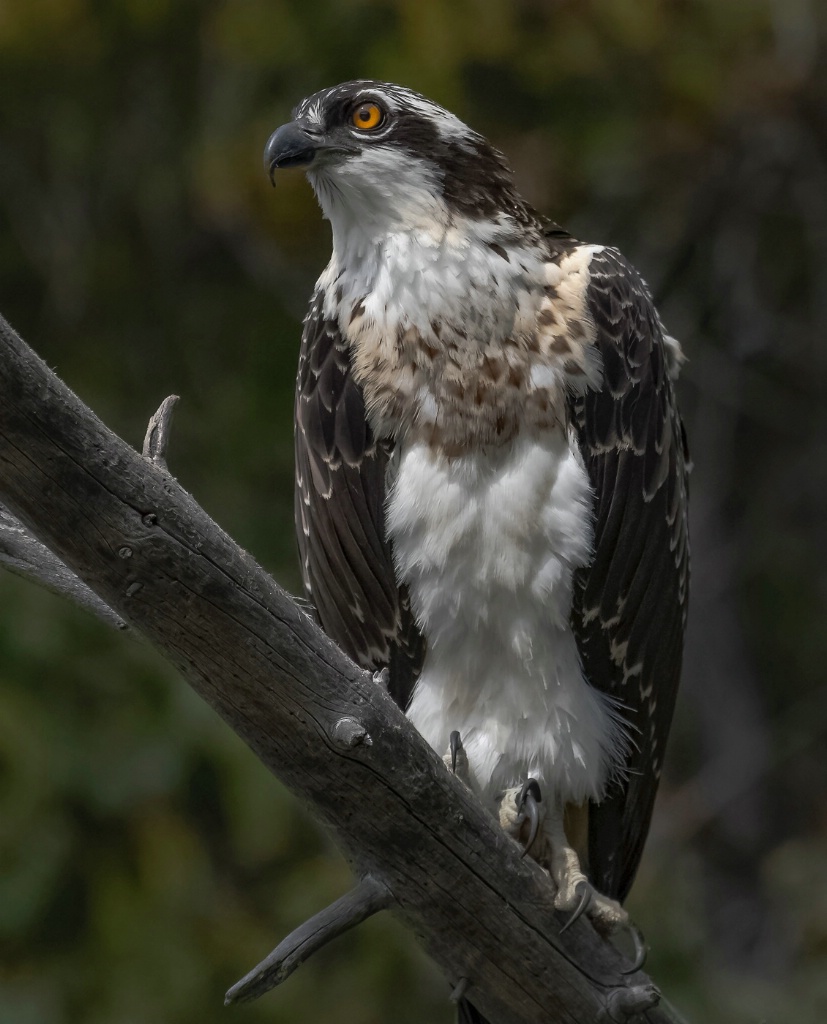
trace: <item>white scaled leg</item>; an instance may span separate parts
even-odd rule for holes
[[[566,836],[563,821],[563,808],[559,802],[543,803],[539,797],[539,785],[531,779],[526,785],[507,790],[500,803],[499,814],[500,823],[504,830],[522,845],[549,873],[557,889],[555,908],[572,914],[563,929],[567,928],[585,912],[600,933],[605,936],[630,926],[628,914],[617,901],[597,892],[581,868],[579,857]]]

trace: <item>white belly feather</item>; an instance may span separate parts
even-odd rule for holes
[[[552,789],[559,799],[576,802],[600,797],[626,743],[611,702],[585,681],[569,623],[573,571],[588,563],[593,542],[590,486],[580,455],[561,429],[539,438],[520,437],[503,446],[448,459],[422,443],[401,450],[390,492],[387,520],[399,576],[409,587],[412,605],[428,645],[424,665],[408,713],[414,725],[439,754],[446,752],[451,730],[460,731],[473,776],[484,796],[491,797],[531,775]]]

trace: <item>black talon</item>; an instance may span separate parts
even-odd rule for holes
[[[536,840],[539,830],[539,812],[538,805],[542,799],[540,787],[535,779],[529,779],[523,786],[517,799],[517,806],[519,813],[529,819],[529,836],[521,855],[521,859],[527,855]]]
[[[582,892],[579,903],[569,919],[561,929],[560,934],[562,934],[576,922],[587,909],[591,902],[592,898],[592,888],[586,883],[581,881],[576,888],[582,889]]]
[[[628,927],[633,940],[635,951],[635,955],[632,966],[622,971],[622,975],[631,975],[642,969],[646,961],[648,952],[643,934],[636,925],[630,923]]]
[[[537,780],[533,778],[529,778],[524,784],[517,799],[518,808],[521,808],[528,795],[531,794],[538,804],[542,801],[541,789]]]
[[[449,739],[449,746],[451,757],[451,764],[452,772],[456,775],[456,764],[458,752],[463,750],[460,734],[457,730],[451,732]]]

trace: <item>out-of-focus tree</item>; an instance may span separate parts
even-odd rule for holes
[[[367,76],[402,81],[450,107],[507,152],[526,197],[582,237],[618,245],[644,271],[689,356],[681,393],[696,465],[693,481],[694,586],[684,691],[653,835],[631,907],[653,943],[653,970],[696,1018],[716,1024],[761,1018],[819,1024],[827,1017],[827,758],[824,754],[827,566],[827,12],[813,0],[399,0],[230,0],[3,0],[0,4],[0,309],[104,418],[134,444],[161,396],[180,393],[170,467],[217,518],[289,587],[298,588],[292,536],[292,386],[303,305],[329,250],[328,230],[301,175],[285,176],[273,195],[261,167],[262,143],[302,95],[336,81]],[[223,1021],[222,991],[292,926],[345,889],[348,871],[323,837],[246,751],[151,653],[7,575],[0,581],[0,1021],[16,1024]],[[248,1020],[449,1021],[445,986],[397,928],[377,919],[294,974],[281,992],[240,1013]]]

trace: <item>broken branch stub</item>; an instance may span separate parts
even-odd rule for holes
[[[169,395],[161,404],[149,421],[143,444],[143,456],[162,469],[167,469],[166,457],[171,429],[171,422],[175,407],[180,397],[176,395]]]
[[[297,967],[328,942],[354,927],[379,911],[387,908],[392,903],[392,895],[384,884],[366,875],[355,888],[315,915],[289,935],[258,965],[228,991],[225,998],[225,1005],[256,999],[285,980]]]

